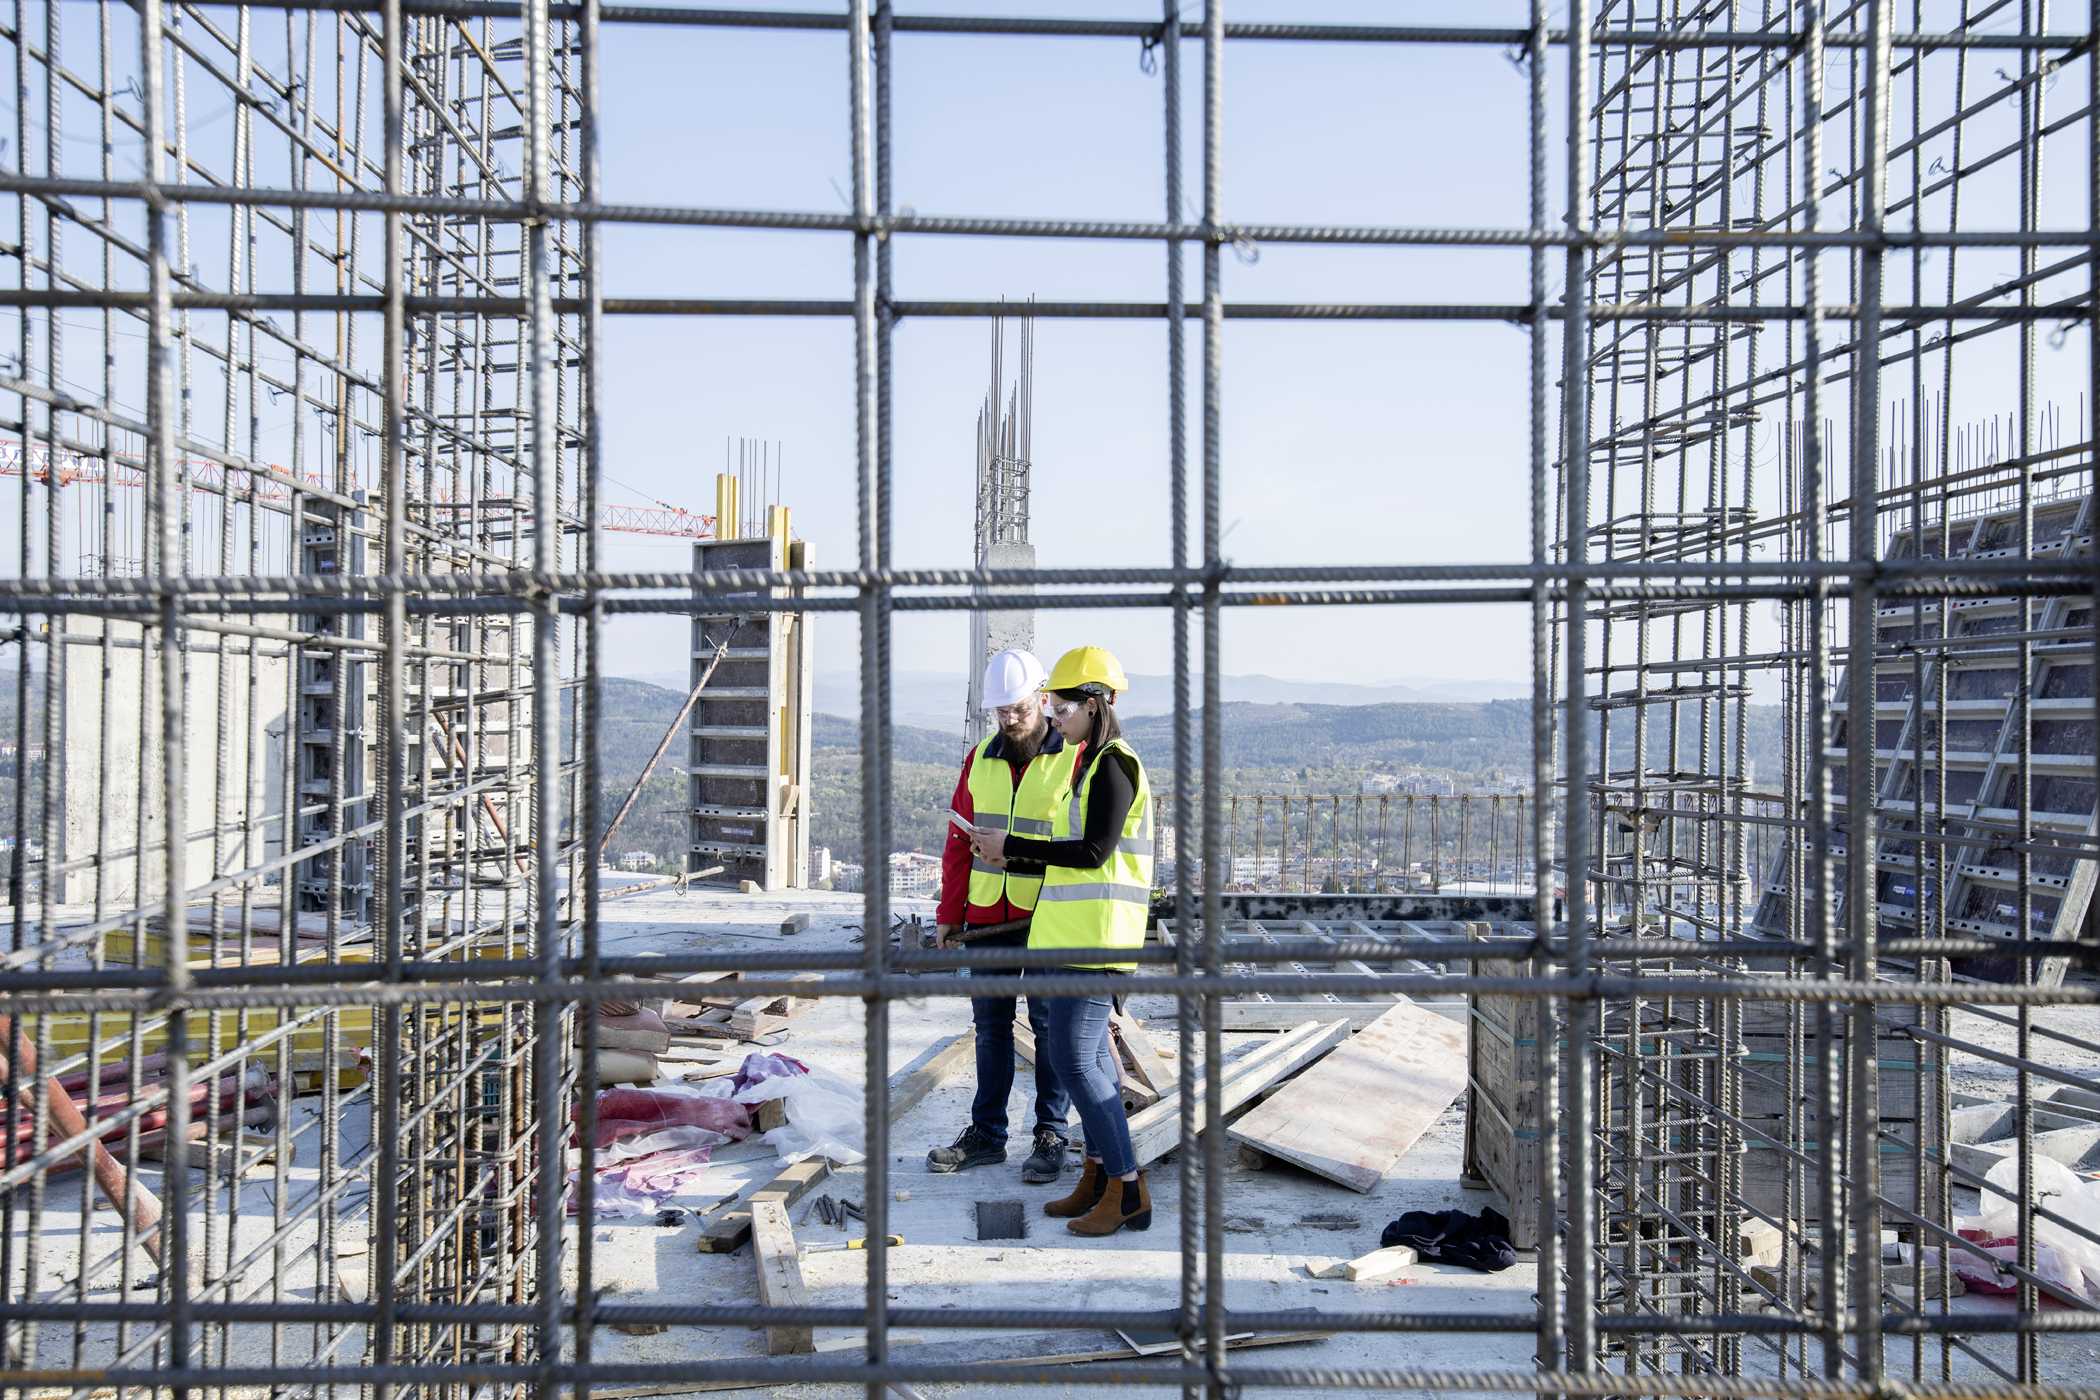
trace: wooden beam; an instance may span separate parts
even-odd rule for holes
[[[1164,1072],[1160,1055],[1138,1020],[1126,1014],[1117,1014],[1112,1017],[1124,1043],[1130,1052],[1130,1065],[1135,1079],[1155,1095],[1162,1094],[1173,1084],[1173,1077]]]
[[[765,1307],[800,1308],[810,1305],[800,1269],[795,1236],[785,1208],[775,1200],[753,1200],[751,1214],[751,1234],[760,1300]],[[766,1330],[769,1356],[814,1352],[813,1328],[805,1326],[768,1326]]]
[[[1285,1030],[1303,1023],[1308,1018],[1346,1018],[1353,1029],[1362,1029],[1370,1025],[1391,1008],[1392,1003],[1380,1002],[1343,1003],[1300,1001],[1261,1002],[1253,1001],[1225,1001],[1221,1007],[1221,1028],[1228,1031],[1267,1030]],[[1462,1026],[1467,1019],[1467,1003],[1454,995],[1454,1000],[1414,1003],[1421,1008]]]
[[[974,1032],[967,1032],[950,1038],[922,1065],[899,1078],[893,1077],[889,1098],[889,1117],[892,1126],[933,1092],[951,1074],[964,1065],[974,1062]]]
[[[829,1163],[823,1157],[812,1157],[788,1166],[749,1195],[743,1202],[714,1219],[696,1240],[697,1251],[705,1253],[730,1253],[751,1237],[753,1218],[751,1206],[761,1201],[770,1201],[786,1209],[796,1204],[831,1173]]]

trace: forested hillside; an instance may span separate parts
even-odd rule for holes
[[[1366,774],[1418,771],[1451,777],[1459,790],[1490,780],[1528,780],[1532,765],[1529,703],[1507,700],[1460,704],[1403,703],[1353,706],[1231,703],[1222,706],[1225,769],[1219,785],[1226,794],[1355,792]],[[963,749],[959,737],[900,724],[893,727],[891,783],[895,849],[938,851]],[[819,714],[814,725],[810,801],[812,844],[829,846],[836,860],[861,861],[859,721]],[[684,697],[638,680],[607,679],[604,683],[605,798],[608,814],[624,795]],[[661,768],[613,842],[613,853],[647,849],[667,857],[684,847],[685,777]],[[1172,791],[1172,716],[1130,716],[1124,734],[1144,759],[1159,791]],[[1780,764],[1777,708],[1749,708],[1748,750],[1760,787],[1776,781]],[[1630,731],[1621,718],[1613,730],[1613,766],[1623,767],[1630,755]],[[1652,725],[1650,767],[1660,767],[1668,732],[1661,722]],[[1682,763],[1692,767],[1697,739],[1688,713]],[[665,764],[683,766],[686,751],[675,742]]]

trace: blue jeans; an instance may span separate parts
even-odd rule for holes
[[[978,1087],[972,1109],[972,1121],[986,1137],[1003,1144],[1008,1140],[1008,1101],[1015,1078],[1014,1026],[1018,999],[1013,997],[972,998]],[[1028,1022],[1037,1042],[1036,1064],[1035,1129],[1049,1129],[1061,1139],[1067,1138],[1071,1100],[1053,1068],[1046,1061],[1050,1024],[1046,998],[1027,997]],[[1026,932],[982,941],[970,946],[1024,946]],[[1020,977],[1045,977],[1049,969],[1015,969]]]
[[[1106,1174],[1119,1177],[1137,1169],[1108,1030],[1113,1007],[1111,996],[1062,997],[1049,1000],[1050,1032],[1045,1053],[1078,1110],[1085,1129],[1088,1155],[1099,1159]]]

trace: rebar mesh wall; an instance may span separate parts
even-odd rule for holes
[[[2091,557],[2091,465],[2081,381],[2073,434],[2036,373],[2037,336],[2060,348],[2087,308],[2089,253],[2033,239],[1919,239],[1991,226],[2030,236],[2042,227],[2046,173],[2090,162],[2089,108],[2046,101],[2070,49],[2020,48],[2000,65],[1954,36],[2037,34],[2044,11],[1915,3],[1823,14],[1820,7],[1606,3],[1595,13],[1588,214],[1598,229],[1675,232],[1673,240],[1610,245],[1586,271],[1595,315],[1582,343],[1588,403],[1573,405],[1563,437],[1562,520],[1570,550],[1708,578],[1728,560],[1855,564],[1849,587],[1812,588],[1781,602],[1778,634],[1752,625],[1762,597],[1637,598],[1587,609],[1595,743],[1588,853],[1601,932],[1618,943],[1605,965],[1631,982],[1723,980],[1732,996],[1636,994],[1570,1019],[1595,1097],[1580,1179],[1579,1286],[1611,1310],[1661,1317],[1771,1309],[1815,1319],[1821,1335],[1624,1336],[1606,1347],[1630,1374],[1897,1375],[1928,1381],[1974,1365],[2007,1381],[2042,1381],[2031,1337],[2007,1348],[1952,1338],[1883,1352],[1882,1323],[1909,1329],[1948,1302],[1924,1271],[1883,1273],[1881,1230],[1944,1257],[1983,1177],[1951,1159],[1954,1062],[2010,1050],[2022,1122],[2037,1098],[2028,1006],[1993,1051],[1987,1012],[1948,1034],[1965,985],[2060,986],[2069,960],[2040,955],[2084,933],[2094,831],[2091,596],[2082,585],[2017,576],[2022,566]],[[1896,1000],[1849,1005],[1760,1000],[1756,986],[1839,977],[1880,982]],[[1781,699],[1782,772],[1754,774],[1746,742],[1754,698]],[[1723,48],[1621,39],[1689,28],[1792,31],[1788,45]],[[1998,581],[1899,577],[1934,560],[2002,560]],[[1780,229],[1886,233],[1808,249],[1767,246],[1754,235]],[[2023,1313],[2036,1309],[2032,1214],[2022,1211],[2015,1270]],[[1871,860],[1849,861],[1861,794],[1872,799]],[[1753,1273],[1747,1242],[1775,1229],[1782,1256]],[[2014,1156],[2023,1195],[2033,1184],[2031,1122]]]
[[[2016,1356],[1960,1383],[1965,1395],[2041,1380],[2034,1338],[2089,1314],[2040,1311],[2026,1244],[2017,1317],[1959,1317],[1882,1290],[1880,1227],[1945,1228],[1948,1015],[2007,1008],[2027,1108],[2033,1008],[2095,999],[2059,973],[2075,918],[2035,939],[2039,859],[2088,871],[2092,822],[2037,818],[2033,681],[2091,652],[2089,524],[2040,549],[2043,496],[2092,494],[2087,434],[2047,428],[2033,367],[2041,333],[2088,348],[2098,216],[2045,225],[2046,190],[2093,196],[2091,22],[2054,33],[2041,6],[1603,4],[1510,29],[1228,24],[1222,11],[1133,22],[910,17],[856,0],[840,15],[411,1],[231,7],[20,5],[3,37],[16,58],[12,257],[13,567],[13,935],[0,980],[10,1032],[0,1256],[10,1387],[524,1390],[779,1377],[779,1361],[593,1362],[593,1331],[614,1321],[865,1325],[865,1358],[799,1367],[800,1380],[1071,1380],[1072,1372],[947,1372],[889,1348],[888,1328],[1170,1326],[1181,1356],[1095,1369],[1085,1379],[1225,1394],[1263,1385],[1597,1394],[1882,1395],[1886,1335],[1909,1334],[1919,1393],[1981,1332],[2011,1333]],[[1138,955],[1203,1051],[1183,1058],[1179,1306],[1155,1312],[887,1308],[887,1153],[869,1155],[867,1307],[787,1311],[599,1302],[587,1230],[562,1239],[568,1016],[644,970],[598,956],[595,902],[595,648],[609,612],[716,612],[854,612],[861,629],[864,842],[888,850],[889,620],[900,609],[1160,607],[1173,619],[1177,775],[1217,772],[1223,610],[1285,603],[1375,609],[1492,601],[1531,612],[1537,785],[1528,815],[1537,902],[1566,916],[1421,953],[1490,967],[1415,987],[1535,999],[1566,1047],[1539,1065],[1539,1309],[1515,1314],[1337,1313],[1338,1330],[1536,1333],[1539,1373],[1292,1367],[1225,1354],[1225,1332],[1305,1322],[1233,1308],[1224,1270],[1221,1134],[1192,1140],[1197,1095],[1219,1116],[1221,996],[1296,988],[1293,974],[1225,971],[1221,898],[1231,864],[1222,794],[1207,786],[1172,807],[1177,941]],[[1039,303],[1036,316],[1167,317],[1169,569],[902,571],[890,561],[892,332],[898,316],[995,314],[1000,303],[895,300],[893,242],[956,235],[1155,240],[1167,250],[1162,304]],[[1230,568],[1218,547],[1224,376],[1231,318],[1508,320],[1529,328],[1533,532],[1521,563]],[[614,576],[595,571],[600,318],[645,313],[850,316],[857,352],[859,542],[851,570]],[[1465,230],[1230,224],[1222,179],[1225,70],[1241,42],[1374,44],[1418,62],[1450,43],[1512,48],[1530,86],[1529,227]],[[897,214],[889,187],[891,50],[921,32],[1039,34],[1159,45],[1167,219],[1116,224]],[[807,30],[810,63],[849,62],[853,206],[848,215],[601,205],[594,162],[599,31],[650,24],[676,44],[715,24]],[[602,299],[594,249],[610,221],[833,232],[855,246],[851,303]],[[1228,305],[1221,250],[1245,242],[1502,247],[1530,284],[1497,305]],[[1843,738],[1875,727],[1881,656],[1975,600],[2011,600],[2015,682],[1992,752],[2011,817],[1950,816],[1945,704],[1924,703],[1951,671],[1912,646],[1910,708],[1882,757]],[[651,971],[779,972],[829,970],[822,993],[865,999],[869,1140],[885,1136],[889,999],[957,993],[902,971],[967,964],[981,996],[1051,951],[892,952],[875,937],[860,954],[698,954],[648,961]],[[1835,762],[1895,832],[1871,872],[1912,872],[1911,927],[1887,930],[1828,783]],[[2015,858],[1958,877],[2014,896],[2013,936],[1978,937],[1921,884],[1986,844]],[[1742,744],[1757,677],[1777,674],[1789,749],[1778,791],[1753,800]],[[51,1077],[108,1068],[119,1097],[111,1155],[69,1172],[88,1136]],[[229,1151],[275,1151],[272,1216],[238,1219],[212,1181]],[[1780,1306],[1762,1311],[1733,1241],[1760,1214],[1788,1232]],[[1995,551],[1950,543],[1975,485],[2018,534]],[[1283,943],[1243,963],[1411,954]],[[1964,423],[2012,420],[1994,458],[1956,453]],[[254,1112],[269,1140],[237,1148],[191,1132]],[[1179,98],[1200,54],[1203,131],[1185,143]],[[277,1109],[297,1074],[321,1097],[311,1123]],[[1200,218],[1184,213],[1185,144],[1202,151]],[[1783,835],[1785,855],[1752,869],[1750,821]],[[2031,1131],[2019,1143],[2021,1224],[2033,1224]],[[1030,993],[1122,990],[1111,978],[1069,974]],[[581,1191],[589,1218],[594,1134],[584,1098]],[[2015,198],[1960,198],[2016,168]],[[1958,959],[2002,961],[2005,977],[1964,981]],[[1784,635],[1758,642],[1755,610],[1777,603]],[[1193,243],[1203,274],[1192,299],[1178,252]],[[97,1221],[85,1181],[127,1207]],[[879,879],[863,927],[890,923]],[[1989,374],[1963,358],[2011,346]],[[2054,77],[2082,95],[2044,109]]]

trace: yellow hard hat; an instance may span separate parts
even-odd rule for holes
[[[1127,679],[1117,658],[1104,648],[1087,646],[1070,650],[1061,657],[1043,685],[1043,689],[1057,691],[1096,687],[1111,693],[1128,690]]]

